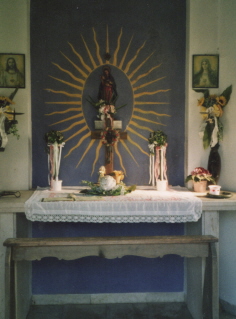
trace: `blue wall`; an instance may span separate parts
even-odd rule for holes
[[[93,122],[96,117],[95,109],[86,101],[89,95],[96,100],[102,67],[97,57],[93,29],[96,34],[96,40],[99,46],[103,64],[103,56],[106,51],[106,28],[109,33],[109,48],[111,68],[116,81],[118,94],[117,106],[127,104],[116,114],[123,122],[123,131],[127,124],[140,135],[128,130],[128,135],[136,144],[126,141],[127,146],[133,155],[135,161],[120,142],[118,146],[127,174],[124,183],[142,185],[149,183],[149,171],[148,144],[149,131],[140,127],[146,126],[153,130],[163,130],[168,136],[167,160],[169,183],[173,185],[184,185],[184,119],[185,91],[185,29],[186,15],[185,0],[122,0],[118,1],[98,0],[89,1],[85,0],[45,0],[39,1],[31,0],[31,48],[33,155],[33,187],[47,185],[47,155],[44,151],[45,147],[44,134],[52,129],[63,130],[83,118],[70,119],[80,112],[72,111],[65,113],[55,113],[49,116],[47,114],[81,106],[69,103],[82,103],[83,116],[88,126],[86,130],[76,135],[85,124],[79,124],[64,132],[66,143],[63,152],[60,174],[64,186],[80,185],[82,180],[97,181],[97,172],[99,167],[104,164],[104,152],[101,151],[92,176],[92,165],[96,155],[97,140],[77,168],[76,167],[91,140],[89,135],[70,155],[70,150],[80,142],[85,134],[94,129]],[[157,116],[152,113],[133,113],[135,106],[145,111],[152,111],[170,116]],[[85,64],[91,68],[91,72],[87,71],[83,64],[71,48],[69,42],[83,59]],[[116,50],[122,29],[116,65],[113,65]],[[114,169],[122,169],[117,156],[115,156]],[[132,81],[151,70],[153,70],[133,84]],[[125,66],[135,57],[128,72]],[[90,75],[84,77],[77,68]],[[135,121],[139,126],[132,126],[130,119]],[[132,79],[128,77],[139,67]],[[135,98],[135,93],[147,93]],[[68,92],[70,96],[57,92]],[[141,119],[134,118],[133,115],[138,115]],[[83,85],[77,79],[85,81]],[[147,119],[156,123],[144,121]],[[96,65],[94,67],[91,57]],[[125,58],[121,67],[123,56]],[[72,79],[71,74],[77,78]],[[82,85],[82,89],[77,88]]]
[[[32,288],[33,294],[82,293],[110,293],[133,292],[176,292],[183,291],[183,281],[184,259],[178,256],[173,255],[169,255],[162,258],[147,258],[132,256],[128,256],[118,259],[105,259],[97,257],[89,257],[83,258],[73,261],[59,261],[54,258],[44,258],[43,260],[33,262],[33,273]],[[166,235],[182,235],[184,232],[184,224],[151,223],[129,224],[118,224],[64,223],[47,223],[33,222],[33,237],[47,237],[112,236],[125,236]]]

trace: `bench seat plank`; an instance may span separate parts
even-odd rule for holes
[[[182,235],[184,236],[141,236],[137,237],[133,236],[119,237],[82,237],[48,238],[11,238],[6,240],[3,244],[5,246],[23,246],[21,247],[31,246],[35,247],[39,246],[43,247],[50,246],[71,246],[98,245],[114,245],[118,243],[121,245],[134,245],[138,244],[142,245],[149,244],[182,244],[205,243],[216,242],[219,240],[215,237],[210,235],[192,236],[188,236]]]
[[[142,245],[138,244],[128,245],[95,245],[97,244],[86,246],[51,246],[25,247],[19,246],[13,248],[12,256],[14,261],[26,260],[30,261],[35,260],[39,260],[46,257],[55,257],[59,259],[70,260],[91,256],[96,256],[109,259],[118,258],[129,255],[151,258],[162,257],[169,254],[174,254],[189,258],[192,257],[207,257],[209,254],[208,244],[146,244]]]

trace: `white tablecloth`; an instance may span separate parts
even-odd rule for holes
[[[106,222],[113,223],[134,223],[147,222],[151,223],[164,222],[173,223],[197,221],[201,217],[202,209],[202,201],[196,197],[194,193],[182,189],[177,187],[165,192],[159,192],[149,187],[138,189],[131,193],[123,196],[108,196],[102,197],[85,195],[80,193],[81,188],[72,188],[66,187],[60,192],[55,192],[45,189],[37,189],[31,197],[25,204],[25,211],[27,219],[32,221],[51,222],[83,222],[102,223]],[[66,201],[44,202],[41,199],[52,197],[65,197],[71,194],[75,194],[77,201]]]

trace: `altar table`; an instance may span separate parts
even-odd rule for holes
[[[26,201],[25,208],[26,218],[31,221],[52,222],[65,222],[120,223],[138,223],[142,222],[155,223],[160,222],[177,223],[194,222],[198,221],[201,216],[202,210],[202,201],[194,195],[194,193],[181,188],[170,188],[170,190],[165,192],[158,192],[148,187],[140,187],[129,194],[117,196],[93,196],[80,193],[81,188],[70,188],[68,187],[59,192],[54,192],[47,189],[39,189],[35,191],[31,198]]]
[[[25,219],[25,204],[33,194],[34,190],[30,190],[26,191],[21,191],[21,198],[16,198],[9,196],[0,198],[0,239],[1,243],[0,248],[0,286],[4,287],[4,274],[5,252],[5,248],[2,244],[7,238],[22,237],[26,237],[30,236],[30,230],[31,222]],[[234,192],[232,198],[222,199],[216,199],[206,198],[205,196],[199,197],[202,203],[202,215],[196,222],[185,222],[185,231],[186,235],[196,235],[200,234],[207,235],[212,235],[219,238],[219,213],[226,211],[236,211],[236,195]],[[29,306],[27,302],[30,302],[31,291],[30,290],[30,286],[28,282],[28,272],[30,275],[30,270],[24,264],[21,270],[19,268],[17,272],[19,284],[21,287],[21,291],[18,295],[19,309],[20,318],[23,318]],[[187,275],[190,279],[189,285],[191,284],[191,280],[195,280],[196,276],[201,276],[201,266],[197,266],[197,272],[195,272],[196,268],[196,262],[191,263],[187,265]],[[4,291],[0,289],[0,319],[4,319]],[[193,310],[197,301],[194,297],[192,302],[189,303]],[[198,295],[198,290],[196,290],[192,293],[196,296]],[[198,289],[202,289],[200,285]],[[214,293],[218,294],[218,290]],[[27,227],[27,225],[29,228],[29,232]]]

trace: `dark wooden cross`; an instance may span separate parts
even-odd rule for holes
[[[114,157],[113,146],[109,145],[104,145],[105,147],[105,162],[106,174],[109,174],[113,172],[114,171],[113,164]],[[91,139],[99,139],[103,138],[101,136],[102,130],[91,131]],[[127,139],[127,132],[121,132],[120,130],[114,129],[117,131],[119,131],[119,139],[121,139],[123,140]],[[108,130],[106,137],[108,144],[111,144],[112,138],[112,137],[109,132],[112,132]],[[105,128],[104,130],[106,130]]]

